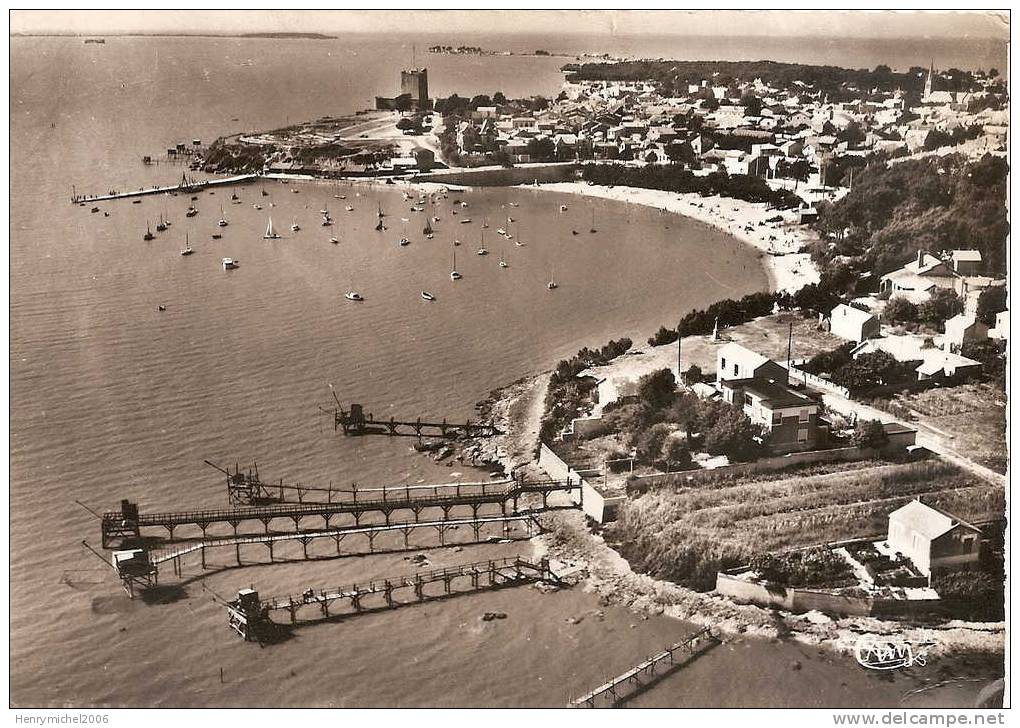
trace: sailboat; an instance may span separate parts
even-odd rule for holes
[[[375,227],[376,232],[377,231],[382,231],[386,229],[381,219],[380,219]]]
[[[280,238],[279,234],[275,231],[273,227],[272,219],[270,216],[268,223],[266,231],[264,235],[264,239],[278,239]]]
[[[261,190],[261,196],[265,197],[270,195],[267,193],[264,187]]]
[[[522,239],[520,232],[520,223],[518,226],[518,238],[515,242],[516,247],[523,247],[525,244]]]
[[[229,223],[225,218],[222,205],[221,206],[221,216],[217,223],[218,227],[226,227]]]
[[[407,219],[402,219],[404,223],[404,233],[397,243],[401,246],[405,246],[409,245],[410,241],[407,237],[406,230],[406,225]]]
[[[150,241],[154,239],[154,236],[151,231],[147,221],[147,228],[146,232],[143,236],[143,240]]]
[[[481,245],[476,252],[477,255],[487,255],[489,251],[485,248],[484,239],[484,231],[482,234]]]
[[[509,267],[509,266],[505,258],[503,253],[502,250],[500,254],[499,267],[505,269]]]
[[[193,254],[193,250],[190,245],[188,234],[186,232],[186,247],[180,251],[180,256],[187,256]]]
[[[232,189],[232,193],[230,199],[234,202],[239,202],[239,198],[236,192],[236,189]]]
[[[156,232],[164,232],[167,228],[168,222],[164,221],[164,217],[161,212],[159,222],[156,226]]]
[[[296,232],[300,230],[300,228],[299,224],[295,220],[293,224],[291,226],[291,231]]]
[[[551,274],[549,282],[547,284],[547,289],[552,290],[557,289],[558,285],[555,280],[554,271],[552,263],[551,262],[550,267]]]
[[[453,262],[450,274],[450,278],[454,281],[458,280],[462,278],[461,274],[456,270],[456,251],[454,247],[453,254]]]
[[[592,224],[590,229],[590,233],[596,233],[597,231],[596,227],[595,226],[595,210],[593,207],[592,212]]]

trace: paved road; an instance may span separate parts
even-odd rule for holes
[[[846,416],[880,421],[884,423],[892,422],[901,424],[918,430],[917,444],[922,446],[940,455],[957,465],[992,483],[1005,487],[1007,483],[1006,476],[971,460],[952,448],[951,437],[938,434],[921,423],[904,421],[887,412],[876,409],[867,405],[829,392],[822,394],[824,404],[829,408]]]

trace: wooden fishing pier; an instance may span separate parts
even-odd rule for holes
[[[448,534],[462,528],[471,530],[473,539],[456,541],[457,545],[470,545],[482,543],[492,539],[521,540],[531,538],[541,530],[536,517],[540,511],[523,511],[512,515],[399,523],[279,534],[262,534],[205,540],[189,543],[173,548],[146,552],[144,558],[158,576],[158,568],[165,563],[170,565],[175,576],[182,577],[185,557],[194,554],[199,554],[201,569],[207,569],[207,550],[234,547],[236,567],[242,566],[241,546],[262,545],[268,549],[269,561],[246,562],[263,564],[276,562],[276,547],[294,542],[301,545],[303,559],[366,555],[395,551],[431,548],[436,546],[411,545],[410,536],[420,530],[434,530],[438,535],[438,547],[449,545]],[[335,542],[335,555],[322,554],[316,557],[309,554],[309,546],[317,540],[329,538]],[[404,544],[384,548],[375,542],[377,538],[385,534],[402,535]],[[365,539],[364,548],[343,550],[344,539],[362,535]],[[488,527],[489,536],[483,535]]]
[[[274,613],[286,613],[291,625],[308,624],[331,620],[341,620],[371,612],[402,607],[455,596],[542,581],[560,584],[559,578],[550,568],[547,558],[535,563],[517,557],[512,559],[482,561],[426,571],[393,578],[381,579],[322,590],[309,589],[300,594],[261,600],[254,587],[239,591],[236,600],[227,603],[228,626],[246,641],[262,641],[262,636],[271,631],[275,625],[271,618]],[[431,586],[441,584],[441,591]]]
[[[454,481],[448,483],[374,487],[366,487],[355,484],[345,487],[330,485],[326,487],[293,483],[263,481],[260,476],[257,463],[243,472],[236,464],[232,470],[205,460],[207,464],[226,475],[226,483],[228,503],[233,506],[252,505],[264,505],[294,501],[299,503],[324,501],[328,503],[340,500],[386,498],[388,494],[403,494],[405,499],[409,499],[412,493],[438,495],[442,492],[459,494],[482,493],[504,487],[514,479],[509,478],[474,482]]]
[[[663,651],[651,656],[629,670],[601,685],[590,692],[570,702],[571,706],[577,708],[615,707],[655,682],[718,644],[719,640],[714,635],[710,627],[706,627],[683,640],[666,647]],[[656,676],[656,668],[660,668],[660,672]]]
[[[454,439],[460,437],[491,437],[502,433],[494,425],[480,423],[473,423],[469,420],[461,423],[449,423],[445,418],[441,421],[423,421],[420,417],[415,420],[377,419],[370,412],[366,415],[361,404],[351,404],[349,410],[339,406],[339,401],[334,413],[334,429],[343,431],[344,435],[360,435],[377,434],[393,436],[437,437]]]
[[[80,204],[104,201],[108,201],[163,194],[187,194],[205,190],[210,187],[216,187],[234,185],[251,181],[260,175],[254,174],[245,174],[226,178],[197,181],[189,180],[183,174],[181,182],[175,185],[158,187],[143,188],[131,191],[121,192],[114,192],[98,195],[80,195],[74,192],[70,198],[71,204]]]
[[[334,519],[349,518],[357,528],[362,525],[362,518],[370,514],[382,515],[385,525],[390,525],[393,514],[402,511],[412,513],[415,524],[421,522],[425,510],[441,511],[443,520],[449,520],[454,509],[469,509],[476,520],[484,506],[497,507],[501,516],[517,512],[520,499],[525,496],[536,495],[541,497],[543,509],[547,508],[549,495],[556,492],[578,490],[581,483],[570,480],[527,480],[519,478],[490,487],[472,488],[468,493],[457,489],[453,492],[417,494],[410,486],[369,491],[367,496],[354,491],[354,498],[314,503],[282,503],[172,512],[140,513],[136,504],[122,499],[120,512],[105,512],[101,518],[102,548],[110,548],[114,542],[138,541],[144,528],[165,528],[170,540],[174,540],[176,530],[183,527],[198,528],[203,540],[207,540],[209,527],[229,525],[236,539],[240,523],[260,521],[267,536],[270,532],[270,522],[288,520],[294,523],[294,532],[301,532],[302,520],[320,519],[320,528],[328,530],[335,526]]]

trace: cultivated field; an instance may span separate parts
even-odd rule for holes
[[[908,395],[899,395],[896,400],[917,414],[917,422],[930,427],[936,435],[941,436],[949,447],[972,460],[1001,473],[1006,473],[1007,455],[1005,426],[1006,397],[1002,391],[989,384],[981,383],[947,388],[932,389]]]
[[[1000,516],[1005,508],[1003,490],[940,460],[915,463],[878,465],[847,471],[845,465],[833,465],[831,471],[766,480],[722,481],[684,490],[658,489],[629,500],[621,509],[618,521],[607,528],[607,537],[635,569],[701,589],[713,588],[716,570],[741,565],[755,554],[886,533],[888,513],[917,496],[965,520],[980,521]]]

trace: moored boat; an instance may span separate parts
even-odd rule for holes
[[[425,290],[421,290],[421,296],[424,300],[429,301],[436,301],[435,296],[431,293]]]
[[[364,301],[363,296],[359,292],[355,291],[349,291],[344,295],[347,300],[358,302]]]
[[[229,270],[236,269],[239,264],[237,260],[230,258],[223,258],[221,262],[222,266],[224,270]]]

